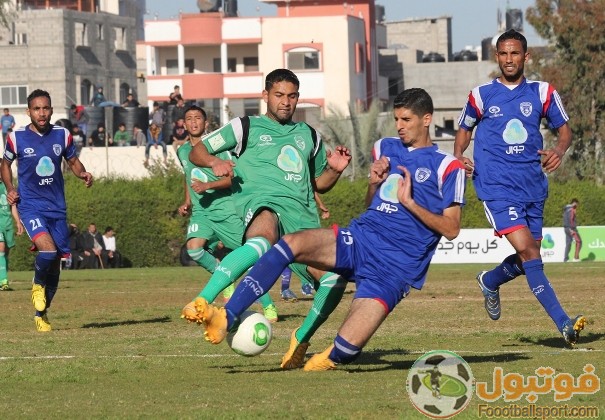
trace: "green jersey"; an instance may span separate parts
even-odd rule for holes
[[[226,125],[210,134],[203,139],[204,144],[210,153],[216,155],[224,151],[232,151],[236,157],[236,163],[233,189],[237,209],[246,224],[263,208],[269,208],[279,215],[282,232],[289,233],[308,228],[319,227],[319,222],[311,180],[321,175],[327,165],[327,157],[321,138],[317,132],[305,123],[291,122],[283,125],[265,116],[235,118]]]
[[[9,228],[13,228],[13,222],[11,210],[11,206],[8,203],[7,199],[6,188],[3,182],[0,182],[0,230],[3,231]]]

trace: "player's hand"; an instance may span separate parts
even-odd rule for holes
[[[178,212],[180,216],[184,217],[188,215],[190,210],[190,206],[188,203],[184,203],[178,208]]]
[[[380,184],[387,178],[390,166],[390,162],[386,157],[382,156],[382,157],[373,162],[370,168],[370,172],[369,183],[375,185]]]
[[[550,149],[548,150],[538,150],[538,154],[542,155],[542,166],[545,171],[549,173],[554,171],[561,165],[562,161],[563,153],[562,153],[555,149]]]
[[[93,182],[93,177],[91,173],[87,172],[82,172],[80,173],[80,177],[84,182],[86,187],[89,188],[92,186]]]
[[[194,191],[199,194],[202,194],[208,190],[208,183],[205,183],[200,181],[196,179],[192,180],[191,186],[193,190]]]
[[[17,223],[17,228],[16,233],[19,237],[20,236],[24,233],[24,228],[22,224],[23,223]]]
[[[470,178],[471,177],[474,170],[474,162],[470,159],[466,157],[462,156],[458,158],[460,162],[464,165],[466,176]]]
[[[321,219],[328,219],[330,217],[330,213],[328,209],[326,209],[328,208],[320,210],[322,211],[321,215]]]
[[[232,177],[234,176],[233,169],[236,163],[230,160],[217,159],[212,163],[211,167],[215,175],[221,177],[225,176]]]
[[[333,170],[337,172],[342,173],[346,168],[349,164],[351,159],[351,155],[349,149],[344,146],[336,146],[335,151],[327,150],[326,155],[329,167]]]
[[[14,205],[18,203],[20,199],[18,192],[14,189],[12,190],[6,194],[7,201],[9,205]]]
[[[400,202],[406,208],[414,202],[412,195],[412,188],[411,175],[409,171],[404,166],[398,165],[397,168],[402,171],[403,175],[398,184],[398,188],[397,195]]]

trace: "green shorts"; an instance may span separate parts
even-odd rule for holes
[[[11,228],[6,228],[2,231],[0,231],[0,242],[4,242],[5,243],[7,248],[11,248],[15,246],[15,232],[14,227],[9,227]]]
[[[242,245],[244,229],[241,219],[234,214],[228,216],[219,222],[211,220],[206,215],[194,212],[190,219],[187,232],[187,240],[194,238],[202,238],[208,240],[208,247],[212,244],[216,245],[216,242],[221,241],[228,249],[236,249]]]
[[[238,208],[242,211],[242,216],[244,220],[244,225],[247,226],[257,213],[264,209],[268,209],[274,212],[278,216],[279,220],[280,236],[284,234],[293,233],[302,230],[311,229],[320,227],[320,221],[314,201],[312,206],[306,208],[301,205],[291,205],[295,202],[289,200],[284,205],[284,202],[276,202],[259,197],[255,197],[247,201],[244,205]]]

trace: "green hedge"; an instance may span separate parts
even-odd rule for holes
[[[93,221],[101,232],[108,226],[112,226],[116,231],[117,244],[127,265],[135,267],[179,266],[179,252],[185,237],[187,219],[179,216],[177,210],[183,199],[183,178],[178,168],[171,168],[166,171],[152,171],[152,177],[140,180],[116,179],[97,180],[91,189],[86,189],[80,181],[70,174],[66,174],[66,194],[68,205],[68,222],[77,224],[83,231]],[[550,194],[545,210],[545,226],[560,226],[562,222],[562,208],[574,197],[580,201],[578,219],[581,225],[605,225],[605,213],[602,209],[605,198],[605,187],[599,187],[591,183],[578,181],[564,184],[551,183]],[[347,225],[351,219],[363,212],[368,179],[360,179],[352,182],[342,178],[332,190],[321,197],[330,210],[330,218],[321,222],[326,227],[332,224]],[[477,200],[472,184],[467,182],[467,204],[464,209],[462,224],[464,228],[489,228],[484,216],[482,204]],[[17,238],[17,246],[11,250],[10,261],[12,270],[32,270],[34,254],[28,251],[30,242],[26,234]]]

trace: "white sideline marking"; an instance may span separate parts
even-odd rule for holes
[[[87,356],[65,355],[29,356],[0,356],[0,361],[15,360],[49,360],[72,359],[122,359],[165,358],[207,358],[230,357],[244,357],[233,353],[231,354],[160,354],[138,355],[127,355],[105,356],[101,355]],[[497,351],[484,351],[480,352],[469,350],[456,350],[455,353],[460,354],[522,354],[526,353],[535,354],[549,354],[565,352],[604,352],[600,349],[562,349],[556,350],[543,350],[539,351],[525,350]],[[410,354],[424,354],[432,350],[417,350],[413,351],[402,351],[401,355]],[[282,356],[284,353],[263,353],[259,356]],[[376,352],[368,351],[371,353],[386,353],[393,354],[392,351],[384,352]],[[308,353],[310,355],[315,353]]]

